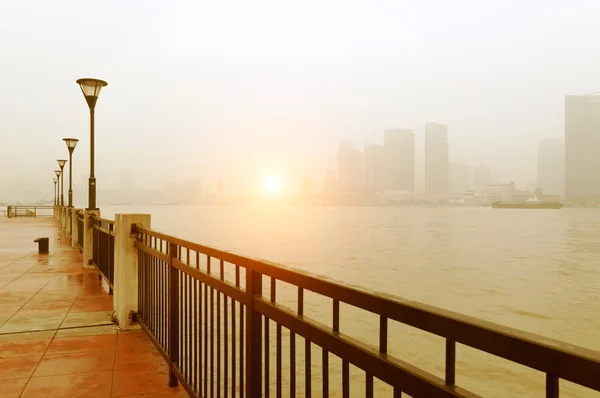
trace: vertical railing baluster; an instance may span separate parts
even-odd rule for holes
[[[262,397],[262,335],[262,315],[254,310],[254,300],[258,297],[262,297],[262,281],[263,275],[249,268],[246,268],[246,337],[245,335],[247,352],[246,359],[246,394],[247,398]]]
[[[324,347],[322,350],[322,398],[329,398],[329,355],[327,350]]]
[[[269,373],[270,363],[269,358],[270,360],[269,333],[269,318],[266,316],[264,316],[264,398],[270,398],[270,378]]]
[[[240,348],[239,353],[239,388],[240,398],[244,397],[245,390],[244,377],[245,377],[244,368],[245,365],[244,360],[245,355],[244,346],[245,337],[244,330],[244,313],[245,309],[243,304],[240,303],[239,324],[239,344]],[[247,398],[253,398],[251,395]]]
[[[400,388],[398,387],[394,387],[393,398],[402,398],[402,392]]]
[[[282,398],[282,325],[276,322],[276,394],[277,398]]]
[[[178,364],[178,329],[178,298],[179,294],[178,271],[173,265],[173,255],[177,250],[177,246],[170,242],[169,254],[170,252],[169,265],[169,313],[170,317],[169,322],[169,348],[168,348],[170,364],[169,365],[169,386],[173,387],[177,385],[177,380],[173,368],[174,364]]]
[[[180,359],[181,365],[181,369],[185,379],[188,380],[187,374],[188,370],[187,365],[187,350],[189,346],[188,333],[188,326],[189,322],[187,314],[188,308],[187,302],[188,292],[188,276],[185,272],[181,271],[183,287],[182,302],[182,336],[183,340],[182,345],[182,356]]]
[[[191,303],[192,311],[192,343],[193,341],[192,354],[193,358],[192,365],[192,383],[194,391],[198,391],[197,381],[199,364],[198,359],[197,351],[198,343],[198,335],[196,332],[198,323],[197,310],[197,290],[198,280],[195,278],[192,279],[193,287],[193,299]]]
[[[342,394],[343,398],[350,398],[350,393],[349,372],[349,363],[347,360],[343,360],[342,365]]]
[[[209,332],[208,327],[208,313],[209,315],[208,306],[208,294],[209,286],[204,283],[204,393],[204,397],[208,397],[208,367],[209,369],[208,353],[209,349],[208,344],[208,336]]]
[[[223,368],[224,372],[224,386],[223,390],[224,394],[224,398],[228,398],[228,379],[229,375],[228,360],[229,355],[228,344],[228,337],[229,333],[228,328],[228,296],[224,294],[224,312],[223,316],[224,330],[224,343],[223,347],[224,351],[224,364]]]
[[[296,360],[295,356],[296,352],[296,336],[294,332],[290,330],[290,366],[289,370],[290,384],[290,398],[296,398]]]
[[[188,288],[188,294],[186,302],[186,311],[188,320],[187,323],[188,327],[187,332],[188,336],[187,347],[187,372],[188,380],[192,378],[192,352],[193,337],[192,333],[193,329],[192,322],[192,287],[191,285],[193,280],[192,275],[186,274],[187,278]],[[187,249],[187,253],[189,254],[189,249]]]
[[[202,299],[203,283],[198,280],[198,288],[199,290],[198,295],[197,320],[196,333],[196,337],[198,349],[197,354],[199,366],[198,367],[198,386],[197,390],[201,396],[202,390],[203,359],[202,354]]]
[[[365,394],[366,398],[373,398],[373,375],[368,373],[366,375]]]
[[[216,396],[220,398],[221,396],[221,314],[220,316],[221,310],[220,297],[221,295],[217,289],[216,296],[216,302],[217,332],[216,330],[217,336],[217,342],[216,346],[217,352],[216,375],[217,375],[216,381],[217,385],[217,391]]]
[[[214,366],[214,347],[215,349],[214,340],[214,327],[215,329],[214,320],[214,290],[211,286],[210,291],[210,384],[210,397],[213,398],[214,396],[214,375],[215,371]]]
[[[456,345],[455,341],[446,338],[446,346],[445,377],[445,381],[446,385],[454,386],[455,382],[455,365],[456,349]]]
[[[231,352],[232,358],[232,374],[231,378],[232,382],[232,398],[235,398],[236,394],[236,370],[237,366],[236,357],[236,346],[237,348],[236,339],[236,301],[232,299],[231,316],[231,324],[232,334],[231,338],[232,354]]]
[[[305,338],[305,398],[311,398],[312,389],[311,376],[312,376],[311,371],[311,345],[310,340]]]
[[[298,304],[297,302],[298,308],[298,315],[301,316],[303,315],[304,303],[304,291],[302,287],[298,287],[298,297],[297,295]]]
[[[379,348],[379,352],[382,354],[387,354],[388,338],[388,318],[382,315],[380,315],[380,329]]]
[[[333,326],[332,328],[334,333],[339,331],[339,301],[334,299],[333,302]]]
[[[179,307],[179,317],[178,336],[179,354],[178,361],[177,365],[180,372],[183,372],[183,366],[184,354],[185,346],[183,342],[184,324],[185,320],[184,317],[183,308],[184,308],[182,295],[184,282],[184,273],[178,270],[179,278],[180,294],[178,295]]]
[[[558,398],[559,396],[559,379],[557,376],[550,374],[546,373],[546,398]]]

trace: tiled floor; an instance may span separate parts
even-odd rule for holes
[[[107,286],[99,280],[97,271],[83,268],[81,253],[65,246],[56,223],[51,220],[35,219],[12,219],[0,218],[0,394],[1,398],[24,397],[86,397],[188,397],[183,388],[168,388],[168,367],[144,332],[122,332],[112,322],[112,296],[108,295]],[[50,255],[39,255],[33,239],[42,236],[50,237]]]

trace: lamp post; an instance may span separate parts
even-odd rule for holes
[[[60,172],[62,177],[61,179],[60,198],[60,205],[64,207],[64,167],[67,161],[68,160],[59,159],[57,161],[60,168]]]
[[[54,198],[54,206],[58,205],[57,204],[57,198],[56,194],[57,190],[57,184],[58,178],[53,178],[54,186],[54,194],[53,192]]]
[[[68,206],[71,207],[73,206],[72,195],[73,194],[72,189],[72,155],[75,148],[79,140],[74,138],[66,138],[62,139],[64,140],[67,146],[69,153],[69,181],[68,202]]]
[[[107,82],[98,79],[88,78],[83,78],[76,81],[80,87],[90,110],[90,172],[88,194],[88,210],[97,210],[96,203],[96,182],[94,170],[94,110],[101,88],[107,86]]]
[[[56,192],[56,203],[58,207],[60,205],[59,194],[60,188],[58,185]],[[61,172],[61,170],[55,170],[55,174],[57,178],[57,181],[60,180]]]

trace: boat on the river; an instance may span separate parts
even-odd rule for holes
[[[492,208],[517,209],[561,209],[564,205],[558,202],[551,202],[529,203],[525,202],[519,203],[494,202],[493,202],[492,204]]]
[[[554,201],[545,201],[541,200],[535,195],[523,202],[504,202],[498,201],[492,203],[492,208],[515,209],[560,209],[564,206],[562,203]]]

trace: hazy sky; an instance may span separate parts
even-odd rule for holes
[[[82,139],[74,154],[75,179],[80,180],[89,174],[89,112],[75,80],[80,77],[98,77],[108,82],[96,106],[96,171],[99,189],[118,186],[118,173],[130,168],[139,185],[150,184],[159,187],[168,180],[202,179],[205,191],[214,189],[218,175],[234,176],[250,185],[270,174],[279,174],[290,182],[311,174],[320,185],[326,169],[335,167],[335,156],[341,139],[381,143],[383,129],[396,127],[413,128],[417,134],[418,188],[422,186],[424,124],[432,120],[449,125],[450,162],[485,163],[494,167],[500,176],[526,182],[535,180],[536,146],[540,138],[563,136],[564,94],[585,94],[600,90],[600,0],[450,1],[234,1],[55,1],[0,0],[0,128],[3,136],[0,142],[0,188],[21,180],[33,184],[46,184],[49,197],[56,158],[68,156],[62,137],[73,136]]]

